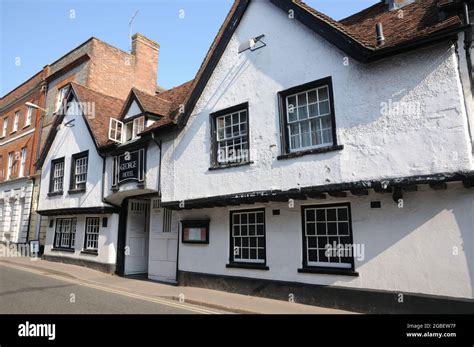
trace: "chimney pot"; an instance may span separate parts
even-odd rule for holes
[[[382,46],[385,42],[385,39],[383,31],[383,27],[382,23],[377,23],[376,26],[376,34],[377,44],[378,46]]]
[[[385,0],[385,3],[389,5],[389,11],[396,10],[403,8],[403,7],[412,3],[416,1],[414,0]]]

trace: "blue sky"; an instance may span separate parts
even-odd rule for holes
[[[134,21],[133,32],[139,32],[160,43],[161,47],[159,61],[158,84],[168,88],[178,85],[193,78],[218,29],[232,4],[230,0],[58,0],[0,0],[0,95],[4,95],[37,72],[92,36],[96,37],[123,50],[129,50],[129,20],[136,10],[139,11]],[[336,19],[340,19],[371,5],[380,0],[306,0],[308,4]],[[179,17],[184,13],[184,18]]]

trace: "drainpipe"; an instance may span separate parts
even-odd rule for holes
[[[32,177],[32,192],[30,200],[30,208],[29,212],[27,230],[26,243],[30,242],[29,241],[29,236],[31,225],[31,219],[33,207],[33,194],[35,183],[35,179],[36,178]]]
[[[160,150],[159,157],[159,167],[157,187],[158,194],[161,200],[161,175],[162,157],[162,142],[161,140],[158,142],[155,137],[155,135],[152,131],[151,135],[153,140],[159,149]]]
[[[464,48],[466,56],[467,67],[471,84],[471,90],[474,90],[472,72],[473,68],[471,59],[472,35],[472,27],[470,22],[468,1],[464,1],[462,6],[463,14],[462,12],[463,18],[463,24],[469,27],[464,31]]]
[[[42,169],[38,167],[38,162],[40,158],[41,150],[41,142],[44,123],[44,119],[46,115],[45,110],[41,110],[40,118],[40,122],[37,146],[36,161],[34,166],[36,173]],[[38,219],[37,217],[37,224],[35,227],[35,240],[40,241],[40,234],[42,221],[42,217],[40,214]],[[38,186],[38,190],[36,202],[36,209],[38,209],[40,196],[41,184],[41,178],[42,174],[40,171],[39,177],[40,183]],[[48,88],[48,83],[44,82],[41,88],[45,87],[44,88],[44,96],[43,94],[45,108],[47,100],[46,100]],[[30,219],[31,217],[31,210],[30,209]],[[34,190],[34,184],[33,186],[33,192]],[[33,202],[33,196],[32,199]]]

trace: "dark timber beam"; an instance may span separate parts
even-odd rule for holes
[[[472,177],[471,179],[465,180],[463,182],[464,187],[467,188],[474,188],[474,180]]]
[[[432,189],[435,190],[446,190],[447,188],[447,184],[444,182],[434,182],[436,183],[431,183],[429,184]]]
[[[403,189],[404,191],[409,192],[414,192],[418,190],[418,189],[417,185],[407,185],[409,186],[404,186]]]
[[[325,199],[327,198],[326,194],[322,193],[308,193],[306,194],[308,198],[315,199]]]
[[[328,192],[328,196],[329,195],[333,197],[339,198],[343,198],[347,197],[347,193],[342,191],[335,191],[331,192]]]
[[[364,189],[354,189],[350,191],[351,193],[352,194],[356,196],[367,196],[369,194],[368,190]]]
[[[374,186],[374,191],[378,193],[389,193],[391,194],[392,193],[392,189],[393,188],[389,187],[385,189],[380,186],[376,186],[375,188]]]

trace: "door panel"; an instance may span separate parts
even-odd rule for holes
[[[125,268],[125,275],[131,274],[146,273],[148,272],[148,254],[149,234],[148,230],[149,220],[149,202],[145,200],[131,200],[129,204],[127,220],[126,241]]]

